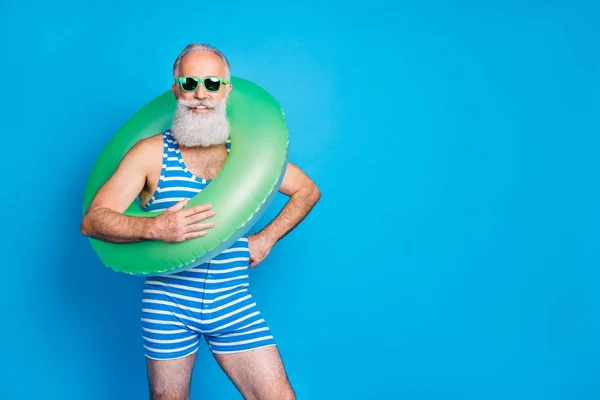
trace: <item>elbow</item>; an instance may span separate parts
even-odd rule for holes
[[[90,236],[91,229],[90,225],[89,218],[86,213],[83,218],[80,227],[80,233],[85,236]]]
[[[321,192],[317,185],[311,180],[305,180],[301,185],[291,192],[287,189],[281,192],[292,198],[294,202],[300,202],[297,204],[302,204],[302,207],[306,207],[311,208],[321,199]]]
[[[311,186],[309,189],[309,196],[314,206],[321,198],[321,192],[317,185],[313,182]]]
[[[321,198],[321,192],[319,188],[315,185],[313,191],[313,195],[315,203],[317,203]]]
[[[84,215],[81,222],[80,229],[80,233],[84,235],[85,236],[91,237],[93,234],[93,217],[90,212],[89,208],[88,210]]]

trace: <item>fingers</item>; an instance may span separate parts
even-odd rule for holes
[[[174,212],[179,211],[185,207],[189,201],[190,200],[186,198],[186,199],[181,200],[172,206],[167,209],[166,211],[169,211]]]
[[[167,209],[167,211],[175,212],[183,210],[182,215],[186,217],[194,214],[207,211],[212,208],[212,204],[204,204],[198,205],[184,210],[183,209],[190,201],[189,197],[181,200],[172,206]]]
[[[192,232],[188,233],[182,237],[182,241],[183,241],[195,238],[206,236],[207,232],[205,231],[202,231],[198,232]]]
[[[186,217],[199,213],[208,211],[212,208],[212,204],[201,204],[203,205],[198,205],[190,208],[183,211],[182,214]]]
[[[196,238],[203,237],[207,235],[207,233],[204,229],[200,231],[191,231],[177,237],[170,241],[170,242],[177,243],[184,242],[188,240]]]
[[[199,223],[202,221],[215,215],[215,212],[211,210],[212,204],[203,204],[184,209],[185,206],[189,204],[189,198],[181,200],[166,210],[170,212],[159,216],[164,220],[165,230],[167,226],[173,226],[169,230],[174,234],[169,241],[180,242],[199,237],[207,236],[206,230],[215,226],[214,222],[209,222]]]
[[[214,227],[214,222],[210,222],[200,223],[199,222],[211,217],[215,215],[215,212],[211,210],[207,210],[210,208],[210,205],[204,205],[198,206],[189,209],[198,212],[185,218],[186,228],[186,232],[198,231],[203,230]]]
[[[208,222],[206,223],[193,223],[189,225],[186,226],[186,233],[191,232],[197,231],[201,231],[214,227],[214,223],[212,222]]]
[[[215,215],[215,211],[203,211],[205,212],[200,212],[196,214],[193,214],[189,216],[185,219],[185,222],[189,224],[198,222],[211,217]]]

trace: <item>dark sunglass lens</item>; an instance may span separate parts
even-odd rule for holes
[[[215,91],[219,90],[220,84],[220,80],[212,78],[208,78],[204,80],[204,82],[205,86],[208,91]]]
[[[191,91],[196,90],[196,89],[198,85],[197,81],[191,78],[184,78],[182,81],[182,88],[187,91]]]

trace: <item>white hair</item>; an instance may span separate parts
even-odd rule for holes
[[[180,145],[188,147],[194,147],[198,146],[207,147],[225,143],[229,135],[229,123],[226,114],[226,105],[225,101],[216,101],[209,99],[194,99],[190,100],[178,99],[176,113],[173,121],[171,131],[174,138]],[[196,114],[190,109],[199,106],[205,106],[212,110],[206,115],[202,115]]]
[[[186,46],[180,53],[176,59],[173,66],[173,77],[175,81],[179,78],[180,74],[180,65],[183,58],[190,53],[196,51],[207,51],[211,52],[216,55],[222,60],[225,65],[226,69],[226,77],[229,81],[230,77],[230,65],[228,60],[224,54],[219,50],[215,47],[207,44],[199,43],[193,43]]]

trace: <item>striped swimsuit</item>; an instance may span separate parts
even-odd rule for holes
[[[256,305],[249,290],[249,253],[247,236],[243,236],[230,247],[211,260],[192,269],[170,275],[145,278],[142,300],[142,332],[146,357],[156,359],[174,359],[183,357],[198,351],[201,335],[205,337],[210,350],[214,353],[230,353],[249,350],[275,344],[272,334]],[[153,196],[143,208],[147,211],[163,211],[184,198],[191,198],[204,189],[211,181],[194,176],[185,166],[177,143],[168,130],[163,133],[164,151],[160,180]],[[226,147],[229,153],[230,147],[229,140]]]

